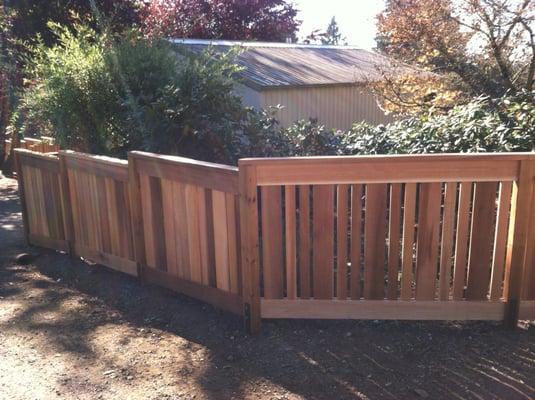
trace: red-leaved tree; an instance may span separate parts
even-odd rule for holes
[[[296,19],[297,11],[292,4],[288,3],[284,0],[150,0],[141,12],[142,26],[146,34],[150,36],[157,36],[183,38],[242,40],[284,41],[289,38],[295,40],[297,30],[301,21]]]

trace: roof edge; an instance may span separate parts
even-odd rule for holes
[[[206,39],[173,38],[167,38],[172,43],[179,44],[202,45],[225,46],[257,47],[287,48],[312,48],[335,49],[349,49],[373,52],[372,50],[368,50],[357,46],[342,46],[332,45],[310,44],[293,43],[249,41]]]

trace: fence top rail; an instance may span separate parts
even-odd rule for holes
[[[378,155],[358,155],[336,156],[315,156],[293,157],[273,157],[241,158],[238,165],[260,165],[277,163],[286,165],[307,163],[324,165],[327,163],[346,164],[379,162],[390,161],[396,162],[415,161],[423,162],[430,161],[446,161],[450,160],[465,161],[479,160],[510,161],[535,160],[535,152],[499,152],[495,153],[447,153],[425,154],[400,154]]]
[[[106,164],[114,166],[121,166],[128,167],[128,161],[121,159],[108,156],[100,155],[96,155],[78,152],[70,150],[60,150],[57,154],[66,156],[67,158],[83,160],[90,162],[102,164]]]
[[[135,168],[142,173],[154,177],[172,180],[178,182],[203,187],[208,189],[237,194],[238,192],[238,168],[225,165],[207,162],[176,156],[171,156],[135,151],[129,153],[129,157],[135,161]]]
[[[456,182],[471,181],[475,182],[496,181],[513,181],[518,180],[520,161],[535,160],[535,153],[480,153],[478,154],[442,154],[420,155],[388,155],[306,157],[284,158],[252,158],[239,160],[239,166],[253,166],[256,170],[257,184],[261,186],[278,185],[376,183],[419,182]]]
[[[20,159],[22,164],[30,167],[47,170],[52,172],[59,173],[59,160],[57,155],[49,153],[42,153],[23,148],[15,148],[14,151],[16,155]]]
[[[25,142],[40,143],[42,142],[42,140],[38,138],[26,137],[23,138],[23,139]]]
[[[157,160],[166,163],[178,165],[179,164],[194,167],[215,169],[223,171],[227,171],[238,172],[238,168],[224,164],[202,161],[185,157],[169,155],[165,155],[154,153],[139,151],[132,151],[128,153],[137,159]]]
[[[44,153],[35,151],[30,149],[22,148],[16,148],[15,147],[14,152],[24,157],[30,157],[43,160],[58,161],[57,152],[52,153]]]

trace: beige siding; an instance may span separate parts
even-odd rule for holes
[[[300,119],[317,118],[319,122],[330,128],[346,130],[350,128],[354,122],[366,121],[373,124],[387,123],[392,121],[392,117],[388,116],[379,108],[373,95],[363,87],[349,86],[332,86],[301,88],[271,89],[260,92],[260,106],[265,107],[279,104],[285,107],[277,113],[282,126],[287,126]]]
[[[234,93],[242,98],[245,105],[257,108],[263,107],[263,104],[261,102],[261,96],[260,92],[256,91],[253,89],[241,84],[234,84]]]

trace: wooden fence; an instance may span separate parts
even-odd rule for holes
[[[65,251],[204,301],[244,316],[249,331],[259,331],[261,318],[366,318],[379,319],[504,320],[512,327],[519,318],[535,319],[535,232],[535,205],[533,189],[535,182],[535,154],[508,154],[334,157],[240,160],[239,168],[141,152],[130,152],[128,161],[61,151],[57,157],[20,149],[15,151],[26,232],[29,243]]]
[[[18,148],[26,149],[41,153],[47,153],[56,152],[60,150],[59,145],[55,143],[55,139],[51,137],[43,136],[39,138],[35,138],[25,137],[21,139]],[[5,154],[7,155],[11,153],[12,147],[12,142],[10,138],[5,141]]]

